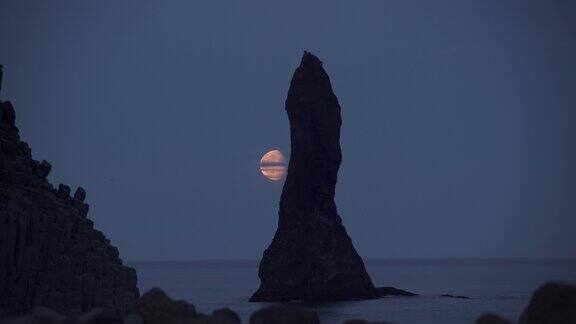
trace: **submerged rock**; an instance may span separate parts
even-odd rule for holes
[[[265,251],[259,267],[260,287],[251,297],[251,301],[328,301],[377,298],[377,293],[365,269],[363,261],[355,250],[338,214],[334,200],[337,175],[342,159],[340,145],[341,109],[321,61],[312,54],[305,52],[300,63],[293,76],[286,101],[286,109],[290,121],[291,135],[291,155],[280,203],[278,227],[272,242]]]
[[[283,305],[277,305],[275,306],[270,306],[262,309],[252,314],[250,318],[250,324],[321,324],[318,316],[315,312],[291,306]]]
[[[466,296],[460,295],[443,294],[439,296],[442,297],[449,298],[464,299],[469,299],[471,298]]]
[[[85,217],[89,207],[80,199],[70,199],[70,187],[61,184],[56,191],[46,179],[52,167],[48,162],[34,162],[29,146],[20,140],[19,131],[15,124],[15,110],[10,102],[0,102],[0,313],[10,316],[24,313],[37,306],[44,306],[64,315],[80,314],[96,307],[118,308],[122,313],[129,311],[140,294],[136,286],[136,274],[134,269],[124,266],[116,250],[102,232],[93,229],[93,222]],[[80,192],[77,198],[83,198]]]

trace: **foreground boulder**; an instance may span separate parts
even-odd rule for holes
[[[240,324],[240,318],[236,313],[227,308],[215,310],[210,316],[197,312],[193,305],[183,300],[174,300],[168,296],[165,292],[158,288],[153,288],[142,296],[136,305],[136,314],[138,318],[142,319],[142,324]],[[137,324],[135,319],[130,319],[131,323],[125,324]],[[129,315],[134,317],[134,314]]]
[[[181,300],[176,301],[170,298],[165,292],[158,288],[153,288],[141,297],[136,304],[136,309],[139,314],[147,324],[153,324],[172,323],[177,320],[196,319],[199,315],[193,305]]]
[[[260,310],[251,315],[249,324],[320,324],[319,316],[315,312],[288,305],[277,305],[267,307]]]
[[[355,250],[338,214],[334,200],[337,175],[342,159],[340,145],[341,109],[321,61],[306,51],[293,76],[286,101],[286,109],[290,121],[291,137],[291,155],[280,203],[278,227],[272,242],[265,251],[259,266],[260,288],[251,296],[251,301],[330,301],[377,298],[377,293],[365,269],[363,261]]]
[[[541,287],[534,293],[528,306],[523,313],[519,322],[521,324],[572,324],[576,323],[576,287],[567,284],[555,283],[547,283]]]
[[[485,314],[481,316],[476,320],[475,324],[513,324],[512,322],[499,316],[491,314]]]
[[[240,324],[241,320],[238,314],[228,308],[224,308],[222,309],[218,309],[213,312],[210,316],[210,320],[224,322],[234,324]]]
[[[0,102],[0,314],[7,316],[21,314],[37,306],[44,306],[65,315],[80,314],[96,307],[117,308],[122,314],[130,310],[139,296],[134,269],[124,266],[117,248],[113,247],[103,233],[94,229],[92,221],[87,218],[88,206],[84,201],[85,193],[83,189],[78,191],[74,200],[70,195],[70,188],[62,184],[57,191],[46,179],[52,167],[48,162],[38,162],[32,159],[31,151],[27,144],[20,140],[19,131],[15,124],[15,112],[11,102]]]

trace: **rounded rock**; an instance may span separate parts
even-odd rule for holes
[[[291,306],[279,305],[281,306],[270,306],[259,310],[251,315],[249,324],[268,324],[272,323],[277,324],[291,324],[295,323],[304,324],[320,324],[319,318],[316,312]]]

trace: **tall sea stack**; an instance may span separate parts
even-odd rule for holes
[[[69,187],[61,184],[56,190],[46,179],[52,168],[47,161],[38,162],[33,160],[29,146],[19,138],[19,131],[15,124],[15,112],[11,102],[0,102],[0,317],[23,313],[36,306],[45,306],[66,315],[78,314],[96,307],[114,308],[124,313],[132,309],[139,295],[136,283],[136,273],[134,269],[123,265],[118,249],[112,245],[102,232],[93,228],[94,223],[87,217],[89,207],[84,201],[87,192],[79,187],[71,197]]]
[[[265,251],[259,267],[260,287],[251,297],[251,301],[330,301],[377,298],[377,294],[361,258],[355,250],[338,214],[334,200],[338,171],[342,158],[340,146],[341,108],[332,90],[330,81],[321,61],[312,54],[305,52],[299,66],[293,75],[285,106],[290,121],[291,137],[291,153],[287,176],[281,196],[278,227],[272,242]]]

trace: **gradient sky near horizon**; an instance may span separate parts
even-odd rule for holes
[[[154,1],[0,0],[0,63],[5,65],[2,99],[14,102],[22,138],[30,144],[35,159],[52,162],[51,182],[85,187],[91,208],[89,216],[120,250],[124,260],[191,259],[259,259],[275,232],[281,184],[264,180],[259,170],[259,158],[270,149],[279,149],[289,156],[289,129],[284,103],[291,77],[305,49],[322,58],[343,110],[342,140],[343,157],[336,197],[338,209],[359,253],[365,257],[576,257],[576,24],[576,2],[567,0],[477,1],[470,0],[306,1]]]

